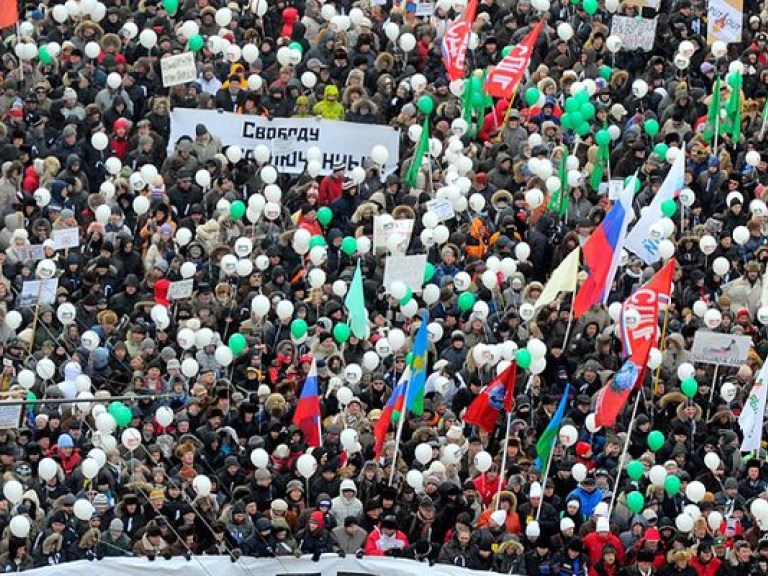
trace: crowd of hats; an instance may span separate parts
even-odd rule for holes
[[[765,449],[742,453],[739,414],[756,401],[751,388],[768,352],[768,210],[763,196],[768,185],[766,20],[759,4],[745,3],[741,43],[707,42],[707,4],[701,1],[621,2],[614,0],[480,2],[470,35],[463,79],[450,81],[440,46],[449,24],[467,12],[467,0],[409,3],[286,1],[216,2],[68,0],[64,3],[22,4],[19,25],[3,30],[0,108],[0,335],[3,363],[0,394],[24,402],[17,417],[9,404],[0,431],[0,569],[8,572],[113,556],[169,557],[214,554],[230,558],[337,554],[376,555],[514,574],[735,576],[768,573],[768,486]],[[621,367],[620,304],[660,268],[625,252],[604,304],[573,320],[571,295],[535,306],[553,270],[598,227],[610,207],[609,180],[634,188],[635,217],[646,211],[678,156],[685,156],[685,177],[650,230],[663,260],[678,259],[670,306],[641,383],[614,427],[597,427],[595,397]],[[266,142],[244,151],[215,125],[196,124],[194,133],[171,142],[171,112],[181,108],[390,126],[400,131],[400,158],[380,144],[365,151],[366,163],[350,170],[337,158],[324,172],[322,149],[311,147],[302,174],[287,174],[274,165]],[[544,19],[527,74],[509,100],[489,97],[482,79]],[[501,409],[492,433],[463,422],[467,407],[514,361],[519,370],[510,414]],[[693,361],[691,349],[698,331],[752,338],[744,363],[726,367]],[[387,404],[408,367],[420,365],[413,353],[422,323],[428,332],[425,396],[418,410]],[[313,365],[317,372],[320,447],[293,420],[294,412]],[[657,18],[651,50],[626,50],[611,23],[621,16]],[[195,82],[163,88],[161,59],[192,51],[199,73]],[[565,413],[546,476],[536,447],[565,393]],[[384,286],[388,258],[426,253],[424,270]],[[345,301],[359,287],[369,322],[363,338]],[[376,228],[398,230],[376,243]]]

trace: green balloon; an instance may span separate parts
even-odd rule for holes
[[[677,208],[675,201],[672,199],[668,199],[663,201],[661,207],[662,213],[667,217],[671,218],[676,214]]]
[[[689,398],[693,398],[697,394],[698,390],[698,384],[694,377],[689,377],[682,381],[681,385],[681,389],[684,395]]]
[[[588,120],[594,118],[596,111],[594,104],[590,102],[587,102],[581,105],[580,110],[585,119]]]
[[[108,406],[107,412],[111,415],[117,420],[117,415],[121,409],[124,405],[123,403],[118,401],[113,401]]]
[[[610,136],[609,132],[605,129],[600,129],[596,134],[595,139],[598,144],[604,146],[608,145],[610,142]]]
[[[571,125],[575,128],[582,124],[585,120],[584,116],[580,110],[576,110],[575,112],[569,113]]]
[[[634,513],[639,513],[644,507],[644,497],[639,491],[633,491],[626,495],[626,499],[627,507]]]
[[[433,277],[435,272],[435,268],[433,264],[429,262],[427,262],[425,266],[425,270],[424,279],[425,282],[429,282],[432,278]]]
[[[187,45],[190,51],[195,52],[200,51],[203,47],[205,43],[203,37],[199,34],[195,34],[188,39]]]
[[[132,422],[133,416],[131,409],[124,405],[117,412],[114,417],[118,426],[122,428],[128,426]]]
[[[639,179],[633,175],[625,178],[624,183],[625,186],[627,186],[631,183],[633,183],[634,184],[635,192],[639,191],[641,187],[641,183]]]
[[[630,478],[634,480],[639,480],[643,476],[644,470],[643,464],[637,460],[633,460],[628,463],[626,469],[627,473]]]
[[[575,130],[577,134],[581,136],[585,136],[589,133],[591,129],[589,124],[587,121],[583,121],[582,123],[577,126]]]
[[[163,6],[168,13],[172,16],[177,12],[179,5],[179,0],[163,0]]]
[[[333,214],[331,209],[327,206],[323,206],[318,210],[317,215],[317,219],[321,225],[325,227],[331,222],[333,218]]]
[[[305,320],[301,318],[296,318],[291,323],[291,333],[294,338],[299,339],[306,335],[308,328],[307,324]]]
[[[399,300],[399,304],[402,306],[406,305],[411,299],[412,299],[413,295],[411,288],[406,286],[406,294]]]
[[[648,446],[653,452],[657,452],[664,444],[665,441],[663,433],[657,430],[653,430],[648,434],[647,438],[647,442]]]
[[[523,369],[527,369],[531,366],[532,358],[530,353],[527,349],[523,348],[517,350],[516,355],[516,360],[519,367]]]
[[[459,296],[458,301],[458,305],[461,312],[466,312],[470,311],[473,307],[476,301],[475,295],[471,292],[464,292]]]
[[[297,42],[291,42],[288,46],[289,49],[293,49],[297,50],[301,53],[303,54],[303,47],[301,43]]]
[[[649,119],[644,122],[644,128],[646,132],[650,137],[654,137],[658,134],[659,130],[659,124],[657,120],[653,119]]]
[[[533,106],[539,101],[541,94],[539,90],[535,87],[531,87],[526,90],[525,95],[525,100],[529,106]]]
[[[309,247],[311,249],[318,246],[323,247],[327,246],[326,240],[323,236],[319,235],[315,235],[310,238]]]
[[[346,255],[351,256],[357,251],[357,243],[356,239],[350,236],[347,236],[342,240],[341,249]]]
[[[664,488],[668,495],[673,496],[679,492],[681,488],[681,481],[677,476],[673,475],[668,475],[664,482]]]
[[[427,115],[431,114],[434,109],[434,101],[431,96],[427,95],[422,95],[419,99],[417,104],[419,109],[422,114]]]
[[[41,64],[46,65],[52,64],[54,62],[54,58],[50,54],[48,50],[47,46],[40,46],[38,49],[38,57]]]
[[[594,15],[598,8],[598,4],[597,0],[583,0],[583,7],[585,12],[590,15]]]
[[[571,130],[575,127],[574,126],[571,113],[566,112],[561,115],[561,124],[564,129]]]
[[[600,76],[607,81],[609,81],[611,77],[613,72],[610,66],[604,65],[600,67],[599,72]]]
[[[512,51],[514,47],[513,45],[509,45],[504,47],[501,52],[502,57],[504,58]]]
[[[339,323],[334,326],[333,331],[333,336],[337,343],[342,344],[348,340],[350,336],[350,329],[348,325],[343,323]]]
[[[587,91],[583,90],[578,92],[573,96],[576,100],[579,103],[580,107],[585,104],[589,101],[589,95]]]
[[[654,146],[654,153],[662,159],[665,159],[669,148],[667,144],[663,143],[659,143]]]
[[[228,346],[233,354],[234,356],[238,356],[246,349],[247,343],[244,335],[239,333],[235,333],[230,336],[228,342]]]
[[[233,220],[237,221],[242,219],[246,212],[246,206],[241,200],[237,200],[230,204],[230,215]]]
[[[581,105],[580,105],[579,101],[572,97],[569,97],[565,102],[565,110],[567,113],[571,113],[575,112],[579,110]]]

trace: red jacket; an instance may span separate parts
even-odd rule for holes
[[[608,544],[612,544],[616,548],[617,554],[617,564],[623,565],[625,555],[624,548],[619,539],[614,533],[602,534],[596,532],[592,532],[583,539],[583,544],[589,555],[590,565],[594,566],[599,561],[602,559],[602,555],[603,547]]]
[[[721,560],[714,556],[710,562],[706,564],[702,564],[698,558],[695,556],[690,560],[689,565],[694,568],[699,576],[714,576],[723,562]]]
[[[384,556],[388,550],[381,548],[381,542],[382,534],[379,528],[375,528],[368,536],[365,545],[365,554],[373,556]],[[395,534],[395,538],[400,545],[396,546],[402,550],[403,550],[409,546],[408,538],[403,532],[398,530]]]
[[[483,504],[487,506],[491,504],[493,498],[499,491],[499,486],[501,482],[501,477],[497,475],[496,480],[489,480],[486,475],[486,473],[482,473],[478,477],[474,479],[474,485],[482,500]]]
[[[483,142],[490,141],[493,136],[500,130],[504,128],[504,120],[509,104],[509,100],[503,99],[497,102],[492,112],[486,114],[481,128],[478,134],[478,138]]]
[[[319,189],[318,204],[321,206],[328,206],[336,200],[342,195],[342,191],[343,179],[335,178],[331,173],[322,179]]]

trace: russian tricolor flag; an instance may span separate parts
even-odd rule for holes
[[[577,292],[574,301],[573,310],[574,318],[579,318],[596,304],[603,300],[604,295],[609,291],[618,267],[618,262],[626,235],[630,205],[626,207],[622,200],[614,204],[601,223],[585,242],[582,248],[584,262],[588,269],[588,276]]]
[[[310,370],[302,388],[301,394],[293,416],[293,424],[297,426],[304,433],[308,446],[316,447],[321,445],[321,417],[318,386],[318,381],[316,363],[313,357],[313,359]]]
[[[376,458],[380,457],[390,425],[393,420],[393,415],[397,412],[401,418],[404,417],[404,408],[406,393],[411,374],[410,367],[407,367],[388,400],[379,419],[376,424],[374,430],[375,443],[374,448]]]

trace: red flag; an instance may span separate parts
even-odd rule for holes
[[[388,400],[380,417],[375,426],[374,431],[375,444],[374,447],[375,457],[379,458],[385,442],[387,433],[393,418],[394,411],[400,412],[400,417],[403,417],[402,413],[405,397],[406,387],[410,378],[410,368],[407,368]]]
[[[652,277],[650,281],[633,293],[623,304],[619,324],[625,354],[628,359],[613,379],[604,386],[599,393],[596,405],[595,421],[597,426],[610,426],[614,424],[618,415],[625,405],[631,392],[637,384],[643,381],[650,350],[658,342],[658,313],[660,303],[668,305],[676,261],[671,258],[664,267]]]
[[[472,25],[475,19],[477,7],[477,0],[470,0],[462,17],[451,23],[447,28],[443,38],[441,48],[443,55],[447,73],[451,81],[461,79],[464,75],[466,56]]]
[[[495,66],[487,76],[484,85],[486,93],[497,98],[512,99],[529,65],[534,47],[545,22],[541,19],[534,29],[530,31],[523,41],[512,49],[509,53],[500,63]]]
[[[0,28],[6,28],[15,25],[19,20],[19,9],[17,0],[0,0]]]
[[[502,409],[511,411],[517,373],[517,363],[513,363],[484,388],[467,409],[463,419],[465,423],[475,425],[490,433],[494,430]]]

